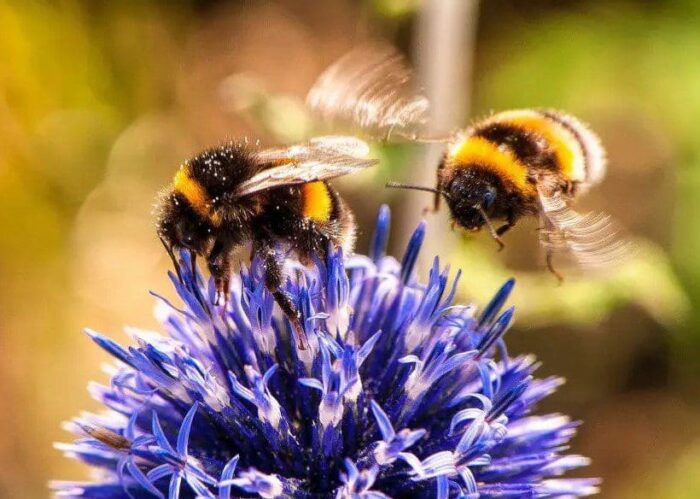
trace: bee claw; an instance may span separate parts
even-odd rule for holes
[[[299,350],[306,350],[307,348],[308,340],[305,332],[300,320],[297,318],[291,321],[297,338],[297,345]]]
[[[227,278],[217,278],[215,281],[215,285],[216,291],[213,304],[216,306],[222,306],[225,311],[228,301],[230,280]]]

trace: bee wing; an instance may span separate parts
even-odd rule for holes
[[[310,151],[316,151],[331,155],[343,155],[365,160],[369,155],[370,151],[369,145],[364,141],[355,137],[349,136],[342,136],[332,135],[330,136],[321,136],[310,139],[307,148]]]
[[[540,242],[548,251],[568,253],[579,266],[586,269],[606,269],[628,257],[632,248],[629,242],[620,236],[620,231],[609,215],[601,213],[592,213],[582,214],[576,211],[569,206],[559,190],[549,194],[542,187],[538,186],[541,208],[541,216],[545,225],[540,232]]]
[[[264,170],[241,184],[237,192],[237,196],[244,196],[265,190],[286,185],[292,185],[330,179],[361,171],[377,164],[377,160],[367,158],[369,147],[364,141],[353,137],[337,136],[328,136],[311,139],[308,144],[297,145],[284,149],[272,149],[260,151],[256,155],[256,160],[266,164],[275,165]]]
[[[429,100],[416,91],[413,71],[409,68],[401,54],[391,47],[384,45],[368,45],[357,48],[342,57],[323,72],[308,93],[306,101],[309,108],[317,113],[325,121],[357,126],[375,136],[386,136],[394,131],[405,136],[414,136],[418,135],[428,119]]]
[[[364,160],[369,156],[370,150],[369,145],[363,140],[350,136],[331,135],[311,138],[307,144],[301,144],[292,146],[285,148],[276,148],[263,150],[256,153],[255,157],[258,162],[264,165],[274,166],[276,164],[285,164],[295,160],[300,161],[312,156],[347,156]]]

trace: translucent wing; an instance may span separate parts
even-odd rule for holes
[[[427,98],[416,91],[413,72],[408,66],[402,56],[393,48],[383,45],[369,45],[358,48],[343,56],[322,73],[307,95],[307,105],[323,119],[332,123],[340,123],[358,126],[371,134],[387,136],[392,133],[408,136],[418,135],[427,121],[429,105]]]
[[[288,148],[270,149],[261,151],[256,154],[256,160],[270,166],[245,182],[241,184],[237,192],[237,196],[244,196],[265,190],[286,185],[292,185],[330,179],[349,174],[358,172],[377,164],[376,160],[368,159],[369,147],[364,141],[353,137],[339,136],[328,136],[313,138],[306,144],[292,146]]]
[[[540,241],[549,253],[560,252],[568,253],[579,266],[586,269],[606,269],[628,257],[632,249],[628,241],[620,237],[618,228],[609,216],[599,213],[580,214],[569,206],[559,190],[549,195],[542,187],[538,187],[544,226],[540,232]]]
[[[333,135],[329,136],[321,136],[310,139],[307,148],[319,152],[330,154],[339,154],[354,157],[360,159],[366,159],[369,155],[370,149],[367,143],[360,139],[350,136],[340,136]]]

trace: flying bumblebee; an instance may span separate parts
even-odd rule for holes
[[[357,49],[344,56],[323,72],[307,96],[307,105],[327,121],[350,124],[383,138],[399,137],[410,141],[443,142],[448,146],[437,168],[435,187],[390,183],[386,186],[429,191],[435,193],[434,210],[438,210],[442,197],[446,202],[454,225],[469,231],[478,231],[484,226],[502,249],[501,236],[510,229],[524,216],[538,216],[540,220],[540,241],[545,249],[547,268],[561,280],[561,276],[553,269],[552,258],[555,252],[566,252],[581,266],[587,268],[604,268],[625,254],[627,243],[618,239],[612,221],[606,215],[580,214],[570,207],[575,198],[603,179],[606,167],[605,153],[597,136],[585,125],[573,116],[554,110],[526,109],[500,112],[446,137],[430,137],[424,132],[428,119],[429,101],[415,90],[412,72],[397,51],[384,46],[370,46]],[[504,220],[497,229],[492,220]]]
[[[202,152],[180,166],[170,187],[161,193],[157,205],[157,230],[160,238],[177,267],[173,249],[185,249],[190,251],[193,270],[198,256],[205,258],[216,287],[215,305],[226,305],[233,253],[240,246],[252,241],[252,253],[264,260],[264,283],[293,326],[300,349],[305,348],[306,340],[296,304],[280,289],[283,283],[283,268],[276,251],[277,244],[281,243],[294,252],[303,263],[308,263],[312,254],[324,256],[330,245],[342,248],[347,253],[352,252],[355,236],[355,225],[353,215],[339,195],[326,181],[332,178],[360,171],[376,163],[368,158],[369,149],[366,143],[353,137],[327,136],[311,139],[308,143],[284,148],[257,150],[244,142],[228,144]]]

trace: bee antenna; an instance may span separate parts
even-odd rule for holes
[[[390,188],[405,189],[423,191],[443,195],[446,199],[450,199],[449,194],[439,189],[434,188],[401,183],[393,182],[388,182],[385,186],[386,188]]]
[[[428,144],[443,144],[449,141],[451,139],[448,137],[443,137],[437,136],[435,137],[423,136],[413,138],[413,141],[417,143]]]
[[[159,237],[160,240],[167,252],[172,262],[177,276],[180,284],[184,283],[181,273],[180,267],[177,259],[174,254],[172,246],[168,245],[163,237]]]
[[[388,132],[385,140],[389,141],[392,134],[397,137],[407,140],[411,142],[423,144],[443,144],[449,142],[452,138],[449,136],[436,136],[420,135],[416,133],[410,133],[402,131],[394,131],[392,126]]]
[[[475,205],[474,208],[479,212],[488,228],[490,235],[499,246],[499,251],[501,251],[505,246],[501,239],[498,235],[495,229],[483,207],[480,205]]]

